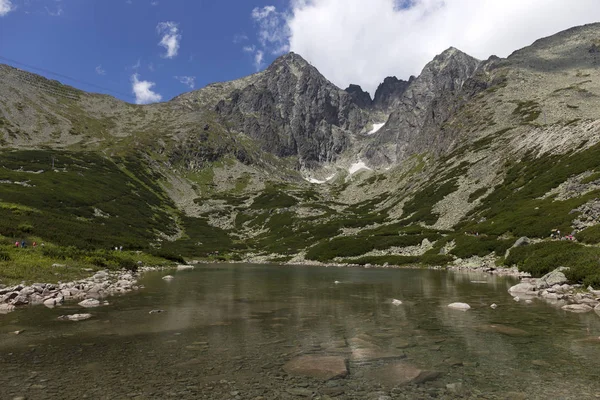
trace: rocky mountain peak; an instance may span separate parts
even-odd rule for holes
[[[394,105],[402,96],[410,84],[415,79],[412,75],[408,82],[400,79],[399,79],[394,76],[390,76],[385,78],[383,82],[377,88],[373,102],[374,108],[381,109],[388,109]]]
[[[362,108],[369,108],[372,104],[372,100],[370,94],[362,89],[361,86],[354,84],[350,84],[348,88],[344,90],[351,95],[353,102],[357,105]]]

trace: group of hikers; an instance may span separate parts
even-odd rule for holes
[[[567,240],[574,241],[576,240],[573,234],[562,236],[560,230],[556,229],[553,229],[551,232],[550,237],[551,239],[562,240]]]
[[[27,242],[24,240],[20,242],[18,241],[15,242],[15,247],[18,248],[26,248],[27,246]],[[32,246],[34,249],[38,245],[36,241],[33,241]],[[43,242],[41,245],[44,246]]]

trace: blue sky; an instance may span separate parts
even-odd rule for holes
[[[11,0],[13,10],[0,17],[0,56],[57,73],[115,91],[114,96],[134,103],[135,98],[132,92],[132,75],[137,72],[137,80],[156,83],[152,88],[166,100],[191,89],[192,80],[196,89],[216,81],[230,80],[256,72],[254,53],[243,51],[244,47],[260,46],[257,36],[257,23],[252,17],[253,8],[274,4],[285,8],[284,1],[272,1],[198,0]],[[168,49],[158,44],[169,33],[180,43],[177,52],[166,57]],[[96,88],[47,74],[41,74],[89,91],[102,92]],[[278,55],[265,51],[262,67]],[[29,68],[1,59],[0,61],[24,69]],[[164,28],[161,32],[156,28],[162,23]],[[175,34],[169,29],[174,26],[178,29]]]
[[[103,92],[83,81],[113,91],[106,92],[126,101],[142,103],[168,100],[177,95],[213,82],[236,79],[264,68],[278,56],[290,50],[299,54],[310,62],[327,78],[343,89],[351,83],[358,84],[373,95],[378,85],[387,75],[404,79],[417,74],[437,54],[452,46],[480,59],[486,59],[492,54],[504,57],[538,39],[571,27],[600,20],[600,0],[258,0],[0,0],[0,57],[58,73],[79,80],[75,82],[44,73],[49,77],[88,91]],[[0,58],[0,62],[11,64],[24,69],[28,68]]]

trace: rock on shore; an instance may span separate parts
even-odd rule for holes
[[[582,285],[579,284],[569,285],[568,280],[564,273],[568,268],[560,267],[540,278],[523,278],[520,283],[511,287],[508,291],[515,299],[520,298],[540,298],[551,303],[562,305],[562,309],[568,311],[581,313],[590,311],[595,307],[600,305],[600,292],[588,287],[586,292],[581,291]]]
[[[42,304],[50,308],[58,306],[67,300],[80,300],[79,305],[83,307],[97,307],[101,305],[98,299],[117,294],[123,294],[140,289],[137,280],[141,273],[156,269],[152,267],[140,267],[136,273],[127,270],[115,271],[98,271],[91,277],[73,282],[53,284],[43,283],[35,283],[28,286],[21,284],[0,289],[0,313],[7,313],[13,311],[18,306]]]

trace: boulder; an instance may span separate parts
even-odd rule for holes
[[[58,317],[59,320],[74,321],[79,321],[86,320],[92,317],[92,315],[90,314],[75,314],[71,315],[63,315]]]
[[[455,302],[457,303],[452,303],[447,306],[450,308],[465,311],[469,310],[471,308],[468,304],[459,302]]]
[[[414,384],[419,384],[436,379],[442,374],[439,372],[422,370],[415,366],[406,362],[396,362],[396,363],[384,365],[370,370],[365,373],[365,378],[370,381],[379,383],[381,385],[390,389],[399,386]]]
[[[6,304],[0,304],[0,314],[6,314],[11,312],[15,310],[15,306],[14,305]]]
[[[29,299],[27,295],[24,295],[20,294],[14,298],[11,302],[12,305],[16,306],[29,304]]]
[[[528,282],[522,282],[509,288],[509,293],[527,293],[534,292],[536,288],[536,286]]]
[[[327,380],[346,377],[348,373],[344,357],[339,356],[330,356],[304,355],[295,358],[286,363],[282,368],[289,374],[306,376],[322,380]]]
[[[503,334],[509,336],[529,336],[528,332],[521,329],[508,326],[500,324],[490,324],[488,325],[481,325],[474,328],[477,331],[485,333],[498,333]]]
[[[100,302],[98,300],[89,298],[78,303],[81,306],[87,308],[91,308],[98,307],[100,306]]]
[[[545,275],[536,281],[536,289],[541,289],[553,287],[555,285],[560,285],[565,284],[568,280],[562,271],[568,270],[569,269],[564,267],[560,267]]]
[[[562,307],[563,310],[576,313],[585,313],[589,312],[593,310],[593,308],[586,304],[570,304]]]
[[[173,276],[169,275],[165,276],[161,279],[168,281],[173,280],[174,278]]]
[[[516,240],[512,247],[519,247],[526,246],[530,244],[530,240],[528,237],[524,236]]]
[[[568,311],[576,313],[584,313],[589,312],[593,310],[594,309],[586,304],[567,304],[566,306],[562,306],[561,308],[566,311]]]
[[[408,357],[404,353],[394,350],[384,350],[377,347],[366,347],[364,348],[353,348],[351,356],[351,361],[356,362],[368,362],[381,360],[400,359]]]
[[[393,305],[401,305],[403,304],[401,300],[395,299],[393,299],[392,302]]]

